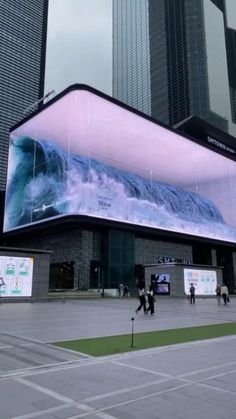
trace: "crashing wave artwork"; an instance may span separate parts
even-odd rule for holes
[[[10,230],[48,219],[72,214],[89,216],[107,219],[200,236],[205,236],[225,240],[236,241],[236,229],[226,224],[219,210],[211,200],[194,192],[187,191],[175,185],[150,181],[140,176],[105,164],[101,161],[84,156],[69,154],[57,145],[47,140],[35,140],[29,137],[11,138],[8,174],[8,182],[5,211],[5,221],[4,230]]]

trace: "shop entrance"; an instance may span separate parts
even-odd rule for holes
[[[228,286],[230,294],[231,292],[232,294],[235,290],[234,277],[233,267],[232,250],[230,249],[225,248],[221,248],[217,250],[217,263],[218,265],[223,267],[223,279],[224,283]]]
[[[69,289],[73,289],[74,285],[74,263],[75,262],[72,261],[68,262],[52,263],[50,266],[49,288],[49,290],[57,290],[64,289],[62,290]]]

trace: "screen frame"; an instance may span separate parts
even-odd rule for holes
[[[80,226],[85,224],[94,225],[100,224],[104,227],[111,227],[120,228],[141,233],[157,234],[168,238],[180,238],[186,240],[199,242],[216,243],[235,247],[235,243],[233,242],[208,237],[198,236],[181,232],[172,231],[150,226],[126,223],[122,221],[101,218],[92,215],[66,214],[32,223],[32,225],[20,226],[8,231],[4,232],[4,236],[14,236],[18,233],[34,231],[37,229],[44,229],[49,225],[51,226],[66,223],[71,224],[75,223]],[[64,90],[48,102],[16,124],[10,129],[10,133],[12,132],[58,101],[64,96],[73,91],[78,90],[86,91],[96,95],[124,109],[169,131],[183,138],[199,145],[232,161],[236,162],[236,157],[228,153],[224,150],[219,149],[210,144],[203,141],[203,140],[194,138],[182,132],[172,128],[139,111],[134,109],[127,105],[91,87],[84,84],[74,84]]]
[[[85,91],[91,93],[132,113],[161,127],[166,129],[171,132],[206,148],[222,156],[224,156],[236,162],[236,154],[235,156],[231,154],[226,150],[220,149],[211,144],[206,142],[202,139],[198,139],[187,134],[186,133],[173,128],[149,116],[110,96],[96,89],[85,84],[81,84],[77,83],[72,85],[65,89],[45,104],[42,105],[36,110],[11,127],[9,131],[10,134],[15,130],[33,118],[58,101],[69,93],[77,90],[81,91]],[[236,153],[236,145],[231,146],[234,148]]]

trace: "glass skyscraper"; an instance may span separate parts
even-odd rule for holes
[[[31,105],[43,95],[44,89],[45,52],[46,44],[47,21],[48,5],[48,0],[0,0],[0,191],[5,189],[7,167],[8,139],[9,128],[25,116],[24,113],[25,109]]]
[[[114,97],[147,114],[150,114],[151,110],[150,81],[150,70],[149,61],[150,57],[148,9],[148,0],[113,0],[113,95]]]
[[[177,126],[193,114],[226,131],[236,136],[236,5],[234,0],[133,0],[113,0],[113,93],[115,97],[167,124]],[[140,43],[146,51],[145,58],[142,63],[139,58]],[[139,104],[149,102],[149,108],[143,108]],[[137,74],[140,70],[144,72],[143,77],[139,76],[137,84]],[[145,25],[140,25],[137,20],[141,18]],[[142,17],[136,10],[142,10]],[[135,86],[130,93],[130,85]],[[143,82],[149,80],[148,86]],[[127,68],[126,73],[122,69]]]

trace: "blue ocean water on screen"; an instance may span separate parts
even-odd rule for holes
[[[17,139],[11,140],[4,227],[5,231],[35,222],[67,214],[83,214],[179,232],[232,241],[236,241],[236,229],[227,226],[219,210],[211,200],[196,193],[186,191],[177,186],[156,182],[152,183],[141,176],[127,172],[105,164],[97,160],[82,156],[69,154],[57,145],[45,140],[34,140],[29,137],[22,137]]]

